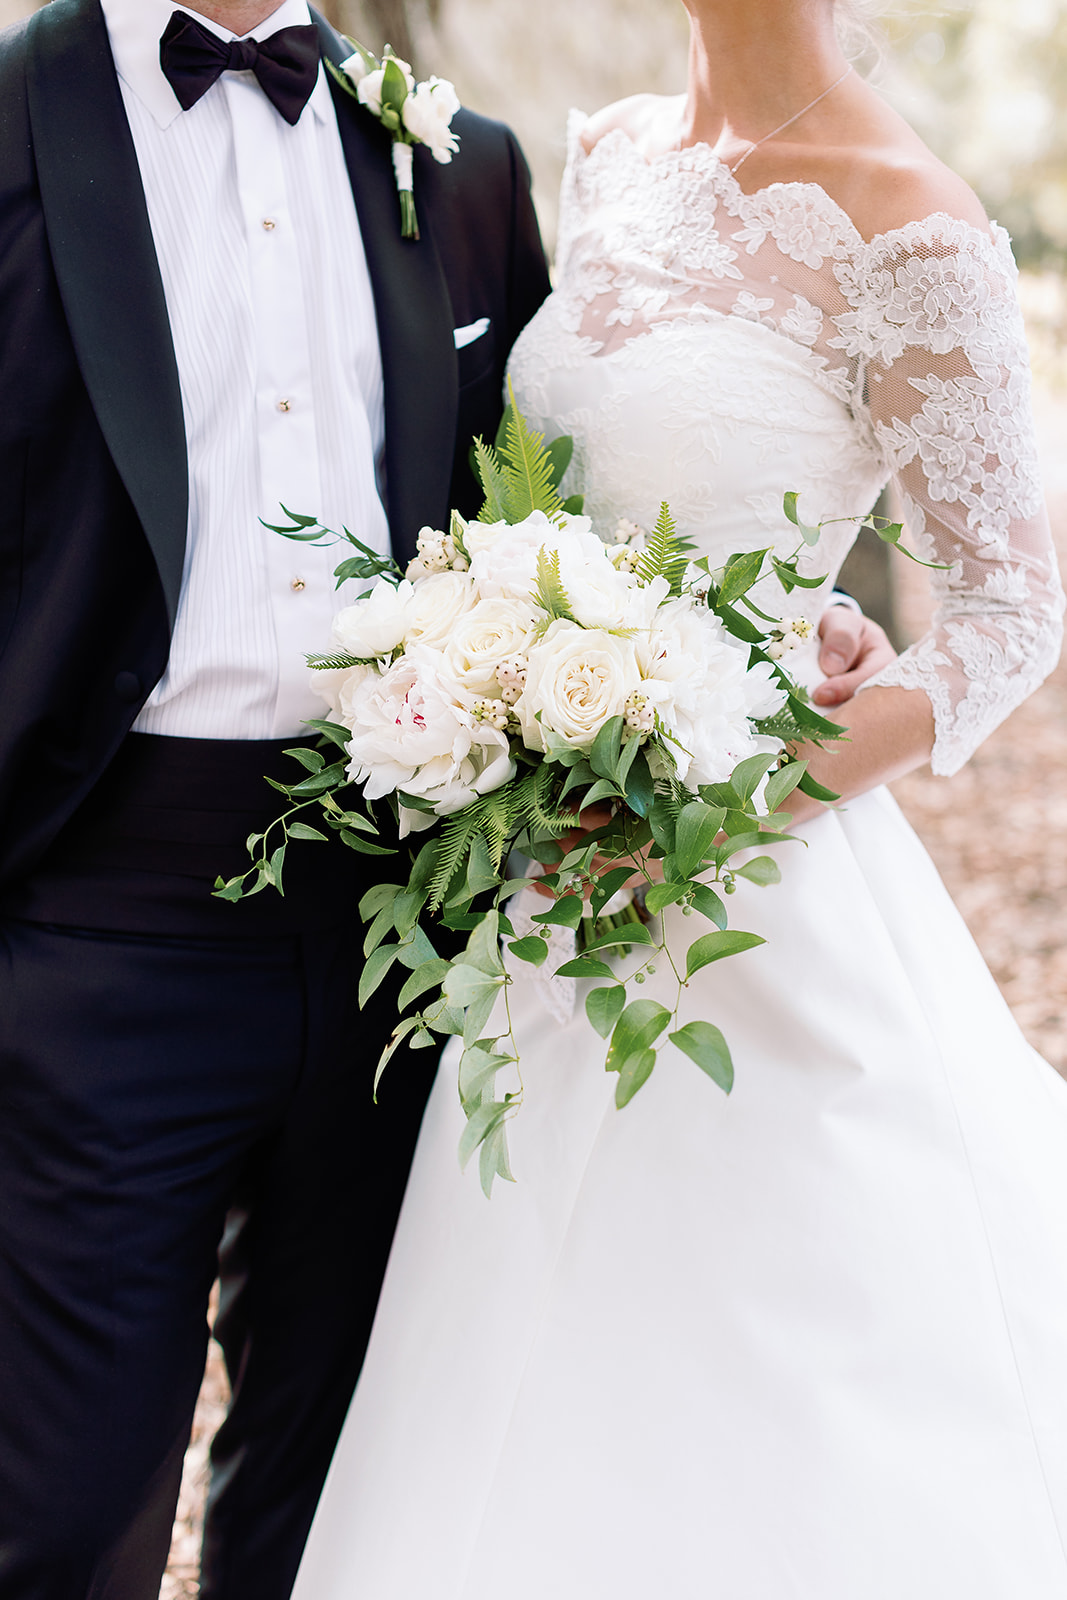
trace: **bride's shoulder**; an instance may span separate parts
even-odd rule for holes
[[[839,174],[825,185],[866,241],[922,222],[936,215],[946,215],[988,234],[991,226],[983,205],[966,182],[916,141],[917,146],[879,147],[842,152]]]
[[[640,93],[617,101],[592,114],[586,121],[581,132],[581,143],[588,155],[604,136],[613,131],[621,131],[639,148],[645,148],[671,107],[676,108],[685,97],[667,98],[653,93]]]
[[[861,236],[867,241],[943,214],[988,233],[990,225],[983,206],[967,183],[934,155],[915,130],[868,85],[853,81],[847,103],[842,105],[836,126],[820,153],[825,166],[823,186],[848,215]]]

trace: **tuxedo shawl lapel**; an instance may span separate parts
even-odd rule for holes
[[[176,611],[183,565],[188,509],[188,468],[180,387],[163,290],[135,152],[98,0],[52,0],[28,23],[28,99],[38,177],[54,269],[82,375],[111,456],[134,505],[157,564],[171,621]]]
[[[394,552],[402,564],[415,555],[414,538],[421,525],[441,526],[447,513],[455,446],[458,383],[451,304],[441,263],[424,215],[420,215],[422,237],[417,241],[403,239],[391,154],[391,138],[378,121],[331,80],[341,138],[359,220],[375,300],[384,379],[387,497]],[[331,28],[318,16],[323,55],[337,64],[348,54]],[[416,161],[416,205],[421,165]]]

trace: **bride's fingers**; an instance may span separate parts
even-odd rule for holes
[[[823,619],[822,646],[819,659],[821,668],[829,676],[813,690],[812,698],[815,703],[827,707],[839,705],[851,699],[861,685],[895,659],[896,653],[883,629],[869,618],[834,606]],[[826,621],[835,612],[839,613],[844,623]]]

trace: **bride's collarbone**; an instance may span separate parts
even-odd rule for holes
[[[808,185],[818,188],[843,212],[862,239],[869,240],[936,214],[945,214],[989,233],[989,222],[983,206],[969,186],[925,147],[909,128],[898,137],[878,138],[867,144],[778,140],[752,152],[735,180],[742,193],[750,197],[777,185]],[[587,155],[609,132],[620,131],[646,161],[654,163],[679,147],[670,131],[678,128],[686,98],[641,94],[611,104],[587,119],[580,138]],[[727,170],[739,163],[749,146],[742,142],[715,152]]]

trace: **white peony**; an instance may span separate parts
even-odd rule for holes
[[[514,707],[527,748],[545,751],[544,730],[553,731],[574,748],[588,750],[605,721],[624,713],[629,696],[642,685],[633,641],[600,630],[583,628],[557,619],[527,654],[527,675],[523,692]]]
[[[362,692],[367,679],[379,676],[378,669],[373,666],[360,666],[352,668],[332,670],[312,669],[309,674],[312,688],[326,700],[329,708],[329,720],[351,727],[353,708]]]
[[[349,774],[354,781],[365,783],[365,797],[372,800],[400,790],[429,800],[439,815],[448,815],[509,781],[516,771],[506,734],[488,724],[476,722],[468,706],[462,703],[444,672],[440,652],[416,644],[385,672],[364,678],[352,700]]]
[[[419,84],[403,103],[402,118],[409,132],[430,150],[436,162],[448,164],[459,148],[458,138],[449,131],[452,119],[461,106],[452,82],[432,76],[428,81]]]
[[[724,781],[739,761],[765,747],[765,742],[752,732],[751,719],[770,716],[780,709],[786,697],[774,682],[770,665],[748,666],[749,648],[728,634],[714,615],[694,608],[688,600],[676,600],[662,607],[650,632],[638,641],[637,654],[643,678],[641,689],[648,696],[662,725],[678,742],[666,741],[679,777],[694,789],[698,784]]]
[[[496,598],[480,601],[457,621],[445,650],[446,661],[453,677],[466,690],[478,696],[499,696],[505,685],[497,676],[497,668],[508,658],[523,655],[533,640],[539,616],[528,601]]]
[[[380,659],[390,656],[403,642],[409,626],[409,611],[415,592],[412,584],[406,580],[395,586],[381,579],[367,597],[343,609],[333,619],[333,635],[347,653],[362,659]]]
[[[477,595],[473,582],[465,573],[443,571],[431,574],[417,582],[407,609],[407,624],[404,637],[406,644],[418,643],[443,648],[449,639],[457,623],[476,603]]]

